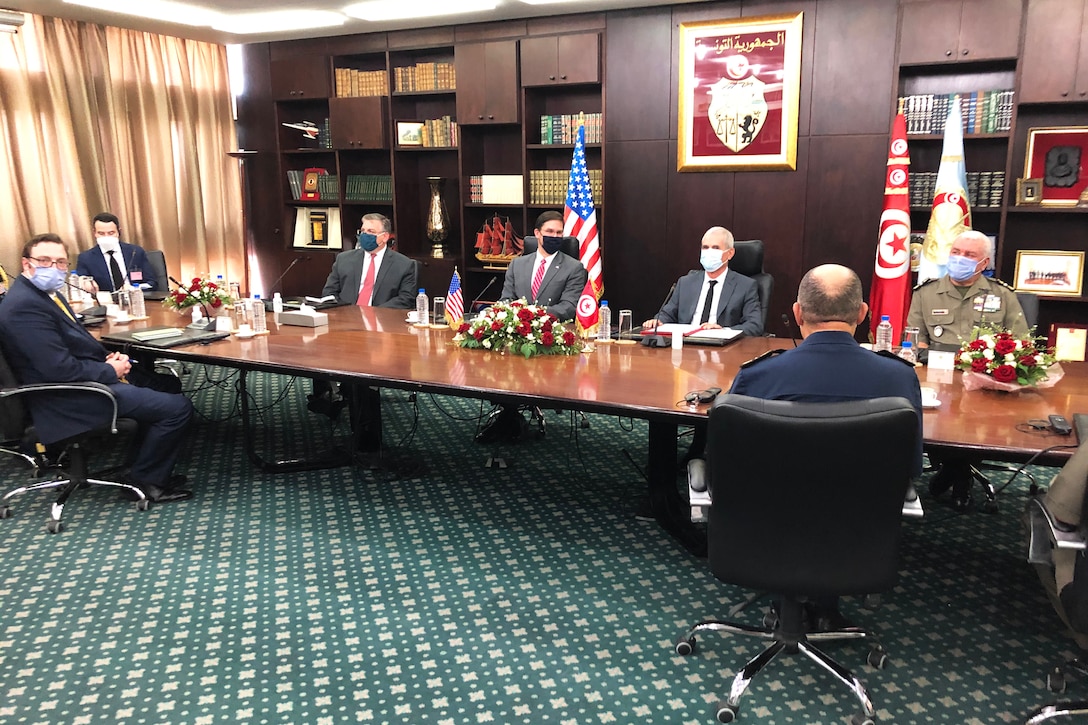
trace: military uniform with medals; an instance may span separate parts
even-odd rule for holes
[[[1018,338],[1027,338],[1029,331],[1021,306],[1013,289],[1002,280],[981,276],[968,288],[958,287],[947,276],[927,281],[914,288],[906,325],[919,328],[919,342],[939,351],[957,351],[962,341],[971,339],[974,328],[981,324],[1007,330]]]

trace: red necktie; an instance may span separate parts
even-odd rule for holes
[[[529,301],[535,301],[542,281],[544,276],[546,263],[546,259],[541,259],[534,274],[531,285],[531,293],[532,299]]]
[[[375,277],[375,269],[376,265],[375,258],[376,254],[372,253],[369,256],[367,269],[357,302],[357,306],[369,306],[373,292]]]

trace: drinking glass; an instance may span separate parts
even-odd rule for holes
[[[445,297],[435,297],[433,301],[433,324],[438,325],[442,325],[446,324],[445,317]]]
[[[618,340],[625,340],[629,338],[632,332],[633,320],[632,310],[628,309],[622,309],[619,311],[618,328]]]
[[[917,351],[920,331],[918,327],[904,327],[903,334],[903,342],[910,342],[912,347]]]

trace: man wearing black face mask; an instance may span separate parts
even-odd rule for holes
[[[392,230],[391,221],[382,214],[372,213],[362,216],[362,227],[358,236],[359,247],[342,252],[336,256],[332,269],[322,291],[322,296],[334,295],[341,304],[408,309],[414,308],[417,287],[416,266],[414,261],[387,246]]]
[[[575,315],[578,301],[587,280],[587,272],[579,260],[558,252],[563,241],[563,219],[561,213],[547,210],[538,216],[534,231],[538,246],[536,254],[528,254],[514,259],[507,268],[501,299],[505,301],[525,298],[528,302],[545,306],[549,312],[561,321],[572,320]]]

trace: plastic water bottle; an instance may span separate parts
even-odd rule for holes
[[[601,300],[598,316],[598,327],[597,338],[598,342],[606,341],[610,341],[611,337],[611,318],[607,300]]]
[[[251,303],[251,323],[254,333],[261,333],[267,330],[266,310],[262,299],[259,294],[254,294]]]
[[[424,288],[420,288],[416,299],[416,303],[415,307],[417,316],[417,320],[416,325],[425,326],[429,324],[429,300]]]
[[[130,291],[130,313],[132,317],[141,318],[146,316],[146,307],[143,289],[136,287]]]
[[[282,296],[280,292],[275,292],[272,299],[273,307],[273,313],[276,314],[282,313],[284,309]]]
[[[903,341],[901,349],[899,353],[899,357],[912,363],[917,362],[916,352],[913,348],[911,341]]]
[[[883,315],[876,331],[873,351],[892,350],[892,336],[893,332],[889,315]]]

